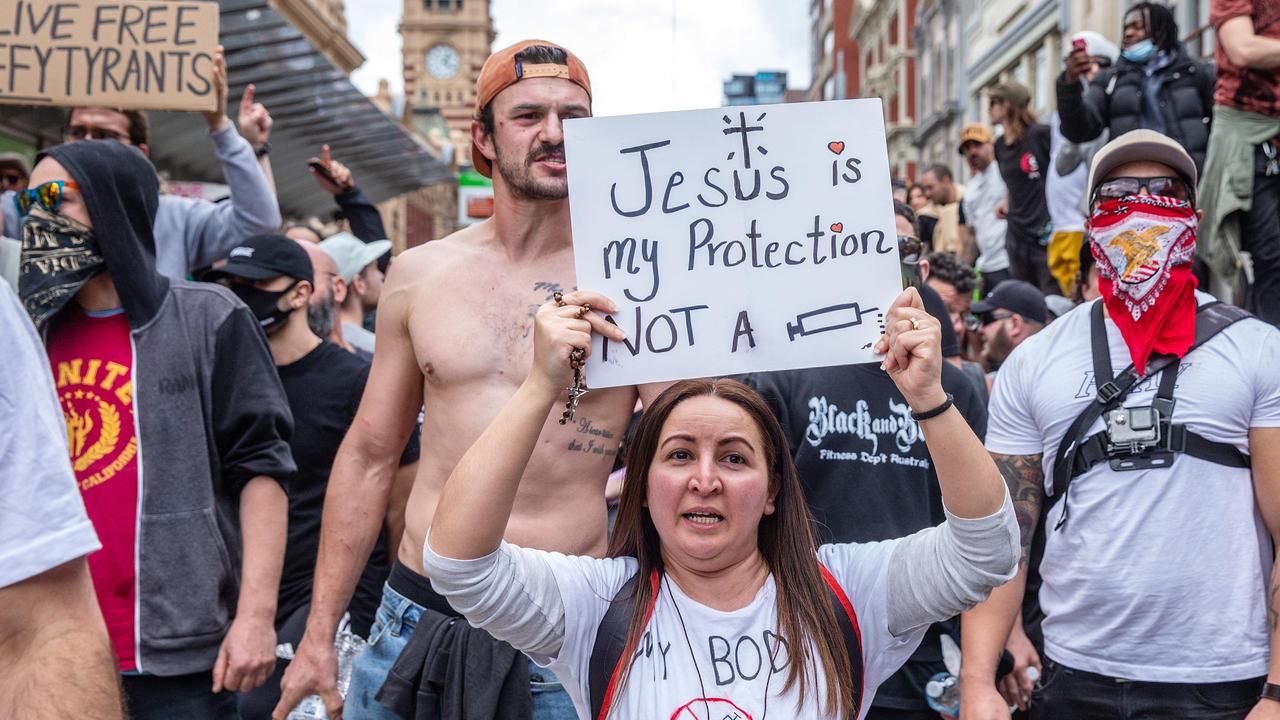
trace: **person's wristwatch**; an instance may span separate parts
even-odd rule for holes
[[[256,157],[261,158],[266,156],[270,153],[271,149],[271,145],[269,141],[264,143],[260,146],[254,150]]]
[[[1264,686],[1259,699],[1267,699],[1280,702],[1280,684],[1267,682]]]

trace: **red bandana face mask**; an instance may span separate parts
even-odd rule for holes
[[[1111,318],[1117,325],[1126,343],[1136,370],[1142,374],[1152,353],[1183,356],[1193,343],[1196,306],[1194,291],[1198,283],[1190,269],[1194,254],[1197,222],[1195,211],[1188,202],[1160,196],[1132,196],[1102,202],[1091,216],[1089,231],[1092,251],[1100,270],[1099,290]]]

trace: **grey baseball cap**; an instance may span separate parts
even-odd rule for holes
[[[346,283],[350,284],[356,274],[392,249],[392,242],[387,239],[378,240],[366,243],[347,232],[340,232],[329,237],[319,243],[319,248],[331,255],[338,266],[339,274]]]
[[[30,164],[25,156],[19,153],[13,152],[4,152],[0,154],[0,167],[10,167],[18,169],[24,176],[30,177],[31,171]]]
[[[1097,184],[1116,168],[1130,162],[1143,161],[1157,162],[1168,166],[1187,179],[1194,189],[1198,181],[1198,174],[1194,161],[1182,146],[1167,136],[1149,129],[1138,129],[1123,134],[1107,143],[1094,157],[1089,173],[1088,190],[1090,198]]]

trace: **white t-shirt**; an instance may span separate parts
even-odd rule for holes
[[[1063,514],[1062,500],[1047,515],[1047,543],[1042,565],[1045,653],[1068,667],[1121,678],[1159,682],[1221,682],[1261,676],[1269,670],[1266,591],[1273,558],[1269,536],[1256,508],[1251,473],[1180,454],[1171,468],[1114,473],[1104,461],[1073,480],[1068,495],[1070,517],[1061,531],[1053,529]],[[1061,317],[1017,347],[1000,369],[992,394],[986,445],[991,452],[1015,455],[1042,454],[1047,488],[1051,486],[1054,455],[1069,426],[1095,396],[1090,339],[1090,303]],[[1173,420],[1209,440],[1233,444],[1246,453],[1249,428],[1280,427],[1280,331],[1251,318],[1235,324],[1181,360]],[[1112,366],[1117,373],[1132,363],[1117,326],[1106,321]],[[1126,406],[1150,405],[1157,383],[1146,380],[1125,399]],[[1085,436],[1104,429],[1100,419]],[[1196,293],[1200,304],[1213,298]]]
[[[976,174],[967,182],[965,195],[962,201],[966,223],[974,229],[975,239],[979,254],[976,264],[978,271],[993,272],[1007,269],[1009,265],[1006,243],[1007,220],[995,217],[995,207],[1005,198],[1007,191],[997,163],[993,160],[984,172]]]
[[[610,717],[712,720],[773,717],[818,720],[827,717],[821,713],[826,682],[811,688],[803,708],[797,713],[798,686],[781,695],[789,667],[786,643],[775,634],[778,628],[774,579],[771,574],[750,605],[731,612],[716,611],[690,598],[669,578],[662,582],[651,620],[626,684],[614,701]],[[870,707],[875,688],[906,661],[921,641],[926,625],[895,638],[889,633],[886,603],[889,559],[897,540],[876,543],[823,545],[818,556],[843,588],[857,588],[848,594],[859,622],[863,646],[865,695],[862,715]],[[556,659],[533,657],[561,677],[582,718],[589,717],[589,664],[597,630],[611,599],[636,570],[634,559],[599,560],[551,554],[547,556],[565,602],[565,638]]]
[[[1046,177],[1045,195],[1050,218],[1055,231],[1072,232],[1080,232],[1084,230],[1085,216],[1082,206],[1082,198],[1086,188],[1089,164],[1089,158],[1085,158],[1073,171],[1065,176],[1061,176],[1057,173],[1056,166],[1059,155],[1065,145],[1069,144],[1060,131],[1060,116],[1055,112],[1051,119],[1050,165]]]
[[[27,314],[8,284],[0,281],[0,337],[6,338],[4,372],[0,373],[0,461],[0,588],[12,585],[102,548],[85,510],[70,463],[64,419],[55,392],[47,357]]]

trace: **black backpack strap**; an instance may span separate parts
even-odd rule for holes
[[[841,631],[852,672],[852,685],[854,693],[850,718],[856,718],[860,716],[861,705],[865,692],[865,675],[860,628],[855,611],[848,597],[826,566],[819,562],[819,570],[827,586],[829,595],[838,625]]]
[[[1057,501],[1065,501],[1071,479],[1105,457],[1105,437],[1097,434],[1086,439],[1083,434],[1104,414],[1119,405],[1140,379],[1131,365],[1113,379],[1105,331],[1102,300],[1097,300],[1091,310],[1091,339],[1097,395],[1094,402],[1088,404],[1068,429],[1059,446],[1054,459],[1052,492],[1046,494],[1045,514]],[[1233,324],[1253,316],[1241,308],[1214,300],[1198,307],[1195,322],[1195,337],[1187,355]],[[1194,447],[1197,457],[1233,467],[1248,467],[1248,459],[1234,447],[1208,441],[1180,427],[1177,433],[1182,437],[1171,437],[1170,442],[1180,444],[1189,455]],[[1162,356],[1148,363],[1146,376],[1150,377],[1173,364],[1165,376],[1176,376],[1178,358]],[[1172,401],[1173,377],[1162,377],[1161,390]],[[1068,504],[1054,530],[1060,529],[1066,522],[1069,512]]]
[[[602,720],[607,716],[618,681],[624,668],[627,636],[638,598],[639,574],[628,579],[614,596],[598,627],[589,663],[589,683],[592,718]],[[654,570],[649,579],[652,588],[650,604],[645,617],[652,616],[658,593],[659,581],[658,571]]]

